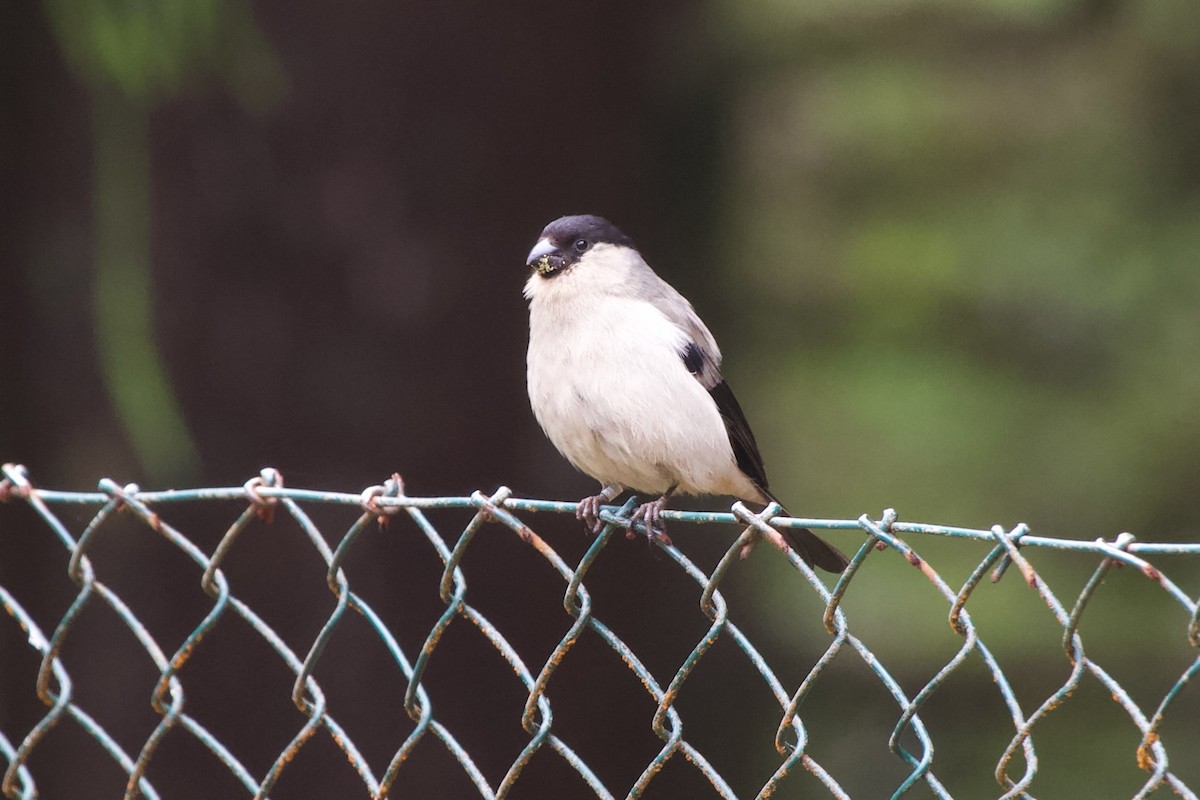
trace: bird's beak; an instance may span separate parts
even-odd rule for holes
[[[561,258],[557,247],[549,238],[541,238],[535,245],[528,254],[526,264],[542,275],[547,275],[554,272],[561,267]]]

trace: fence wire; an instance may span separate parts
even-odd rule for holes
[[[190,736],[215,757],[250,797],[266,798],[306,744],[322,733],[345,755],[369,797],[386,797],[420,741],[437,742],[483,798],[506,798],[532,760],[552,754],[577,775],[588,796],[641,798],[670,760],[681,759],[704,778],[718,798],[737,797],[727,780],[685,732],[678,701],[691,674],[721,638],[734,643],[779,706],[774,745],[777,766],[755,796],[769,798],[802,769],[835,798],[850,797],[837,776],[814,757],[801,710],[817,683],[834,670],[837,657],[858,657],[893,699],[897,715],[887,744],[905,773],[890,795],[897,799],[917,786],[936,798],[952,797],[937,775],[932,736],[920,713],[933,695],[968,661],[983,665],[1011,720],[1011,732],[994,765],[997,797],[1029,799],[1040,765],[1033,735],[1048,714],[1065,703],[1086,679],[1098,682],[1127,715],[1135,758],[1145,777],[1135,799],[1166,789],[1191,800],[1198,796],[1173,769],[1162,726],[1200,666],[1200,605],[1147,559],[1158,556],[1200,556],[1200,543],[1170,544],[1140,543],[1126,533],[1109,542],[1036,537],[1025,525],[984,530],[901,522],[890,509],[877,519],[825,520],[781,517],[775,504],[757,515],[738,502],[729,513],[666,511],[663,517],[674,524],[735,523],[742,531],[708,573],[668,541],[655,540],[655,548],[695,583],[708,628],[673,674],[656,676],[623,638],[596,615],[585,578],[615,533],[629,533],[630,502],[602,510],[603,527],[577,564],[569,563],[521,517],[534,512],[574,513],[574,503],[514,498],[507,488],[465,497],[408,497],[399,476],[355,494],[285,488],[278,472],[269,468],[241,487],[146,492],[105,478],[93,494],[36,489],[21,465],[3,465],[0,501],[28,504],[65,550],[76,597],[48,636],[10,591],[0,584],[0,601],[40,660],[34,691],[47,710],[29,730],[0,730],[0,753],[7,763],[1,787],[6,798],[38,797],[33,756],[55,726],[72,724],[94,740],[128,778],[124,797],[160,798],[147,771],[167,736]],[[215,628],[230,617],[241,618],[295,676],[290,698],[298,713],[295,733],[264,773],[256,774],[200,720],[184,711],[184,670]],[[556,732],[548,689],[573,647],[584,637],[595,637],[632,672],[656,708],[648,723],[662,745],[631,786],[617,786]],[[508,663],[527,696],[520,722],[528,740],[497,784],[490,783],[474,757],[439,716],[423,678],[448,628],[462,617]],[[916,569],[945,603],[951,628],[962,640],[956,652],[915,693],[908,693],[882,660],[853,632],[842,603],[868,557],[891,550]],[[1079,628],[1085,610],[1112,567],[1123,565],[1138,571],[1178,607],[1178,642],[1188,664],[1161,697],[1139,704],[1116,678],[1086,654]],[[268,522],[282,513],[293,519],[324,562],[334,607],[305,654],[293,649],[255,610],[233,594],[224,571],[237,538],[256,518]],[[731,619],[721,583],[755,544],[764,540],[778,547],[824,606],[825,649],[796,687],[787,686],[748,636]],[[182,641],[165,644],[156,639],[134,609],[97,575],[88,552],[114,515],[131,515],[191,559],[212,608]],[[564,634],[550,652],[538,657],[522,653],[469,600],[462,559],[484,525],[502,525],[537,553],[563,582]],[[373,607],[352,590],[343,563],[363,532],[399,514],[410,517],[443,564],[438,596],[445,607],[418,651],[404,650]],[[372,764],[338,720],[314,674],[331,637],[352,610],[366,621],[403,677],[403,707],[413,726],[386,763]],[[85,608],[105,605],[120,618],[158,674],[149,702],[160,720],[138,749],[124,749],[101,721],[84,710],[73,691],[72,670],[88,670],[89,662],[67,666],[62,650]],[[973,622],[966,604],[987,576],[996,582],[1013,565],[1048,609],[1059,630],[1069,675],[1039,703],[1022,705],[1009,677]],[[832,590],[784,545],[778,530],[788,527],[857,531],[862,543]],[[209,554],[163,518],[169,508],[231,500],[248,504]],[[903,537],[934,536],[982,542],[991,548],[957,590]],[[1096,560],[1093,572],[1072,601],[1063,602],[1025,556],[1032,547],[1064,551]],[[333,545],[314,523],[304,506],[358,507],[362,512]],[[469,524],[449,537],[429,520],[436,509],[473,509]],[[92,516],[77,534],[64,522],[81,509]]]

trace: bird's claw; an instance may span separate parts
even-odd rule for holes
[[[647,540],[652,541],[657,538],[667,545],[671,546],[671,541],[665,530],[665,524],[661,517],[661,513],[669,497],[665,495],[656,500],[642,504],[632,514],[630,520],[630,527],[627,534],[628,539],[634,536],[633,526],[640,522],[644,527]]]
[[[598,534],[603,527],[604,523],[599,517],[602,502],[607,498],[600,494],[583,498],[577,505],[576,518],[584,522],[585,526],[593,535]]]
[[[669,498],[665,495],[655,500],[643,504],[636,508],[631,516],[627,532],[627,538],[634,538],[634,526],[640,523],[644,527],[647,540],[651,542],[657,538],[667,545],[671,546],[671,540],[665,531],[665,523],[662,519],[661,513]],[[611,499],[602,494],[582,498],[577,505],[576,516],[593,535],[599,534],[606,523],[599,516],[603,502]]]

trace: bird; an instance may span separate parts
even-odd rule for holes
[[[666,532],[660,513],[674,494],[723,495],[758,503],[779,502],[769,489],[763,461],[745,415],[720,371],[722,355],[715,339],[687,299],[652,270],[629,237],[604,217],[589,214],[564,216],[546,225],[525,260],[531,271],[522,291],[529,304],[529,342],[527,354],[527,387],[532,412],[552,444],[575,468],[601,482],[600,493],[579,500],[575,514],[596,534],[601,529],[600,508],[628,489],[658,498],[641,504],[631,514],[630,525],[641,522],[649,537]],[[782,529],[787,544],[807,563],[838,574],[849,564],[844,554],[805,528]]]

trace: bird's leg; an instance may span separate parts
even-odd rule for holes
[[[612,502],[621,492],[621,488],[613,485],[604,485],[599,494],[583,498],[577,505],[576,518],[583,521],[592,534],[598,534],[602,528],[604,523],[599,519],[599,513],[603,502]]]
[[[631,515],[631,524],[640,522],[645,526],[647,539],[651,540],[657,536],[666,544],[670,546],[671,542],[665,531],[665,524],[661,518],[661,512],[666,505],[678,484],[672,484],[658,499],[640,505]]]

